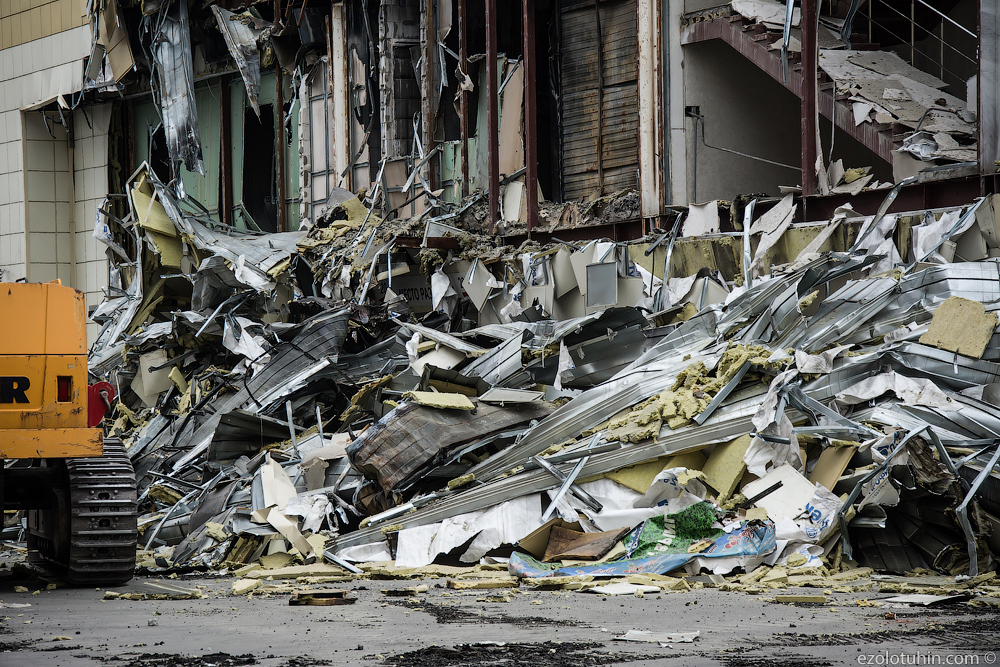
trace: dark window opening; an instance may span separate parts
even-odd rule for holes
[[[273,105],[260,105],[260,119],[249,106],[245,109],[244,124],[243,191],[242,201],[247,213],[251,216],[262,231],[277,232],[277,210],[275,190],[276,176],[274,116]]]

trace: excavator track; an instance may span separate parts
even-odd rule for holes
[[[123,444],[118,439],[105,439],[102,457],[58,460],[55,464],[65,471],[65,485],[55,491],[56,498],[55,507],[29,512],[29,559],[73,585],[112,585],[123,584],[131,579],[134,571],[137,536],[137,500],[135,472]]]

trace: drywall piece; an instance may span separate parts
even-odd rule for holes
[[[776,521],[785,517],[794,519],[802,513],[815,492],[815,485],[808,480],[789,464],[785,463],[759,479],[745,485],[742,490],[743,495],[751,498],[766,490],[778,482],[783,485],[771,493],[756,501],[755,505],[766,509],[770,518]]]
[[[148,395],[158,395],[172,387],[173,383],[170,378],[170,373],[173,366],[169,366],[153,372],[149,369],[161,366],[169,360],[166,351],[158,349],[151,352],[141,355],[139,362],[143,390]]]
[[[945,595],[915,594],[902,595],[889,598],[880,599],[879,602],[885,603],[914,605],[917,606],[928,606],[959,602],[969,600],[974,596],[970,593],[965,594]]]
[[[743,458],[751,442],[750,435],[743,435],[729,442],[717,445],[702,468],[705,475],[704,481],[718,493],[720,503],[731,496],[746,470],[746,465]]]
[[[552,526],[542,562],[549,562],[565,559],[598,560],[606,554],[630,531],[630,527],[624,527],[619,529],[594,533],[585,533],[556,526]]]
[[[654,642],[663,644],[678,643],[691,643],[700,635],[700,631],[677,633],[655,632],[650,631],[628,630],[625,635],[615,637],[612,639],[623,641]]]
[[[791,225],[795,216],[796,206],[793,202],[794,196],[789,194],[778,204],[763,215],[753,223],[750,230],[751,234],[761,233],[761,237],[756,248],[752,266],[759,269],[763,264],[764,257],[769,249],[775,245],[784,233]]]
[[[618,298],[616,302],[619,306],[628,307],[633,307],[637,305],[644,296],[644,283],[641,277],[618,278]]]
[[[419,357],[416,361],[412,362],[411,367],[416,375],[421,375],[425,366],[430,365],[446,370],[450,370],[462,362],[467,358],[465,354],[444,345],[439,344],[437,348]]]
[[[700,236],[720,232],[720,223],[718,211],[718,201],[711,201],[704,204],[693,204],[688,206],[688,215],[684,220],[681,232],[681,236]]]
[[[506,403],[520,403],[538,400],[544,396],[544,392],[540,391],[536,391],[494,387],[482,394],[478,400],[488,403],[493,403],[502,405]]]
[[[560,248],[552,257],[551,266],[555,284],[555,297],[559,298],[579,285],[576,276],[571,257],[571,251],[566,248]]]
[[[147,393],[147,392],[143,385],[143,373],[136,373],[130,385],[130,389],[140,398],[146,407],[152,407],[156,404],[159,394],[155,393]]]
[[[732,0],[732,10],[747,18],[763,23],[768,23],[776,25],[784,25],[785,4],[771,0]],[[799,26],[801,17],[800,10],[797,6],[793,11],[791,26]]]
[[[254,570],[246,573],[244,578],[251,579],[266,579],[271,578],[276,580],[283,579],[298,579],[299,577],[314,576],[330,576],[343,575],[347,572],[342,568],[324,563],[316,563],[309,565],[298,565],[269,570],[263,569]]]
[[[637,593],[658,593],[662,591],[658,586],[626,583],[628,582],[618,582],[586,589],[586,592],[604,595],[615,596],[624,595],[633,596]]]
[[[556,299],[553,305],[552,316],[554,320],[566,320],[584,316],[587,314],[585,298],[577,286],[562,296]]]
[[[525,186],[523,182],[519,180],[515,180],[506,185],[501,203],[501,212],[504,220],[509,223],[515,223],[526,219],[525,211],[526,207]]]
[[[827,597],[823,595],[811,595],[805,594],[799,595],[792,594],[788,595],[776,595],[774,600],[778,603],[792,604],[796,603],[817,604],[825,604],[827,601]]]
[[[468,272],[465,277],[463,284],[464,289],[475,306],[477,310],[482,310],[491,293],[496,282],[488,268],[481,261],[476,261],[471,264]]]
[[[857,451],[856,447],[847,446],[827,447],[821,454],[813,470],[809,476],[809,481],[819,484],[832,491],[848,466],[851,459]]]
[[[551,314],[554,306],[554,285],[550,284],[540,285],[525,288],[522,293],[521,302],[521,306],[526,309],[532,305],[537,298],[538,303],[546,313]]]
[[[586,296],[587,290],[587,266],[595,262],[594,258],[596,247],[596,241],[589,244],[580,250],[573,252],[570,258],[579,289],[582,295]]]
[[[894,76],[901,75],[927,86],[940,89],[948,86],[945,82],[937,77],[916,68],[907,63],[898,55],[891,51],[851,51],[845,56],[848,62],[871,72],[873,79],[877,76]]]
[[[403,394],[402,398],[412,400],[422,406],[444,409],[448,409],[467,410],[471,411],[477,408],[468,397],[462,394],[456,393],[423,392],[421,391],[408,391]]]
[[[519,579],[509,576],[507,577],[497,577],[488,579],[468,580],[460,580],[448,579],[446,583],[446,588],[457,590],[475,590],[505,588],[518,588],[519,584]]]
[[[978,359],[982,357],[987,345],[997,326],[998,320],[996,313],[986,313],[983,304],[956,296],[952,296],[945,300],[934,312],[927,332],[919,339],[920,343]]]
[[[511,175],[525,166],[525,159],[522,126],[522,118],[524,83],[524,69],[519,61],[506,79],[501,98],[500,122],[499,127],[499,169],[501,174]]]
[[[682,297],[672,302],[678,304],[691,303],[699,310],[706,306],[724,302],[730,293],[724,287],[710,277],[697,278],[692,276],[691,286]],[[683,281],[688,280],[687,278],[678,279],[673,277],[670,281],[670,287],[679,282],[683,287]]]

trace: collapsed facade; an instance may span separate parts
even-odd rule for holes
[[[92,316],[90,373],[116,387],[118,403],[109,428],[124,438],[141,480],[143,568],[248,568],[266,554],[331,561],[347,572],[358,562],[394,560],[398,567],[426,565],[441,557],[500,560],[522,578],[706,569],[725,574],[768,564],[980,575],[992,567],[996,493],[997,274],[995,15],[969,2],[920,4],[899,27],[892,2],[835,4],[818,16],[816,5],[739,0],[723,6],[623,0],[537,3],[391,2],[209,4],[94,2],[78,17],[59,1],[1,13],[7,171],[0,191],[2,279],[62,280],[87,292]],[[947,328],[953,317],[977,324],[962,333]]]

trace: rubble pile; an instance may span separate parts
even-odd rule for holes
[[[392,576],[467,563],[483,579],[590,588],[620,576],[662,589],[669,573],[728,575],[733,590],[787,583],[789,575],[843,583],[842,569],[981,576],[993,569],[999,506],[1000,340],[995,334],[1000,297],[1000,257],[993,197],[950,209],[861,217],[845,207],[830,221],[793,225],[793,199],[747,205],[744,231],[711,237],[743,257],[729,275],[716,266],[676,277],[685,211],[669,233],[636,242],[502,246],[496,240],[433,221],[382,222],[359,197],[346,197],[302,232],[252,236],[213,226],[144,172],[134,177],[127,216],[100,230],[115,262],[115,285],[93,317],[103,327],[91,351],[91,375],[110,382],[119,394],[108,430],[124,439],[140,480],[141,570],[208,568],[242,575],[239,593],[256,589],[265,577],[336,581],[366,571]],[[792,230],[811,229],[811,242],[783,258],[776,249],[794,246]],[[841,234],[851,245],[832,250]]]

